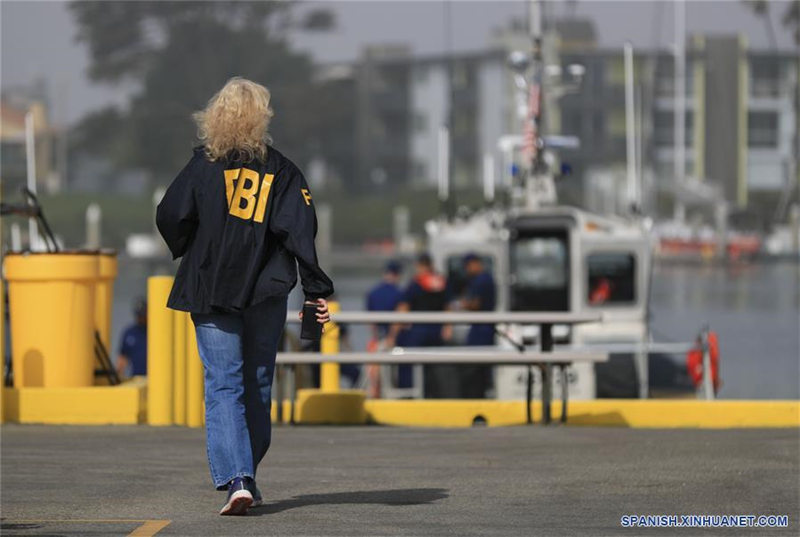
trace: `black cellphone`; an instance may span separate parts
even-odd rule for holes
[[[307,340],[319,341],[321,338],[323,325],[317,321],[318,304],[314,302],[304,302],[303,307],[303,315],[301,327],[301,338]]]

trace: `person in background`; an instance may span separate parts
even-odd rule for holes
[[[366,301],[366,310],[371,311],[395,311],[402,295],[402,291],[399,284],[403,266],[397,261],[393,260],[386,264],[381,281],[369,291]],[[370,325],[371,335],[367,345],[368,352],[374,352],[379,350],[380,342],[386,339],[390,329],[390,324],[383,323]],[[380,365],[368,365],[367,372],[369,383],[370,397],[380,397]],[[400,365],[398,369],[398,376],[402,378],[405,385],[411,377],[411,367],[406,365]]]
[[[418,257],[415,266],[415,275],[402,294],[396,310],[401,312],[412,311],[446,311],[448,307],[447,282],[445,277],[435,271],[430,254],[424,253]],[[437,324],[414,324],[408,329],[398,343],[410,347],[431,347],[440,346],[452,338],[452,326]],[[428,365],[424,367],[425,373],[425,397],[457,397],[456,378],[453,374],[455,366],[434,366]],[[401,329],[401,325],[392,325],[387,338],[388,346],[392,346],[397,339]],[[406,377],[400,375],[398,381],[399,387],[408,387],[411,383],[410,367]]]
[[[119,352],[116,364],[116,368],[120,377],[147,375],[147,304],[145,300],[140,298],[135,302],[133,310],[135,322],[125,329],[121,338]]]
[[[463,309],[470,311],[494,311],[496,304],[496,288],[494,279],[491,273],[486,270],[480,257],[472,252],[464,256],[464,267],[468,280],[462,304]],[[467,335],[467,345],[476,346],[494,345],[494,326],[490,324],[472,324]]]
[[[486,270],[480,257],[474,253],[469,253],[464,258],[463,262],[468,281],[462,303],[463,309],[469,311],[494,311],[496,304],[496,288],[494,279],[490,272]],[[482,365],[464,366],[462,370],[462,397],[469,398],[483,398],[491,383],[491,367]],[[466,344],[470,346],[494,346],[494,324],[472,324],[469,329]]]
[[[387,263],[382,278],[380,282],[369,291],[366,301],[366,309],[369,311],[395,311],[400,301],[402,295],[402,291],[399,285],[402,268],[399,262],[393,260]],[[371,327],[371,339],[377,342],[385,338],[389,332],[389,324],[373,324]]]

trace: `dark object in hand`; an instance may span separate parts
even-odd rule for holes
[[[303,314],[301,328],[301,333],[300,337],[303,339],[317,341],[321,340],[322,328],[322,324],[318,322],[317,316],[318,310],[318,304],[315,302],[304,302],[303,307]]]

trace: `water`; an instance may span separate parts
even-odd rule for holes
[[[800,399],[800,281],[799,266],[789,263],[766,263],[729,267],[679,266],[658,267],[653,275],[651,310],[651,328],[657,340],[688,340],[706,323],[719,334],[720,345],[720,373],[722,381],[719,397],[729,399]]]
[[[800,266],[789,263],[765,263],[731,267],[683,265],[679,266],[658,266],[653,275],[651,306],[653,336],[658,341],[691,341],[706,323],[719,334],[722,384],[718,397],[728,399],[800,399]],[[146,294],[146,275],[156,273],[157,267],[122,259],[115,293],[112,354],[116,355],[119,338],[123,328],[134,319],[131,308],[134,298]],[[368,272],[357,273],[341,271],[332,274],[343,309],[364,309],[364,296],[379,275]],[[354,350],[363,350],[369,335],[366,326],[351,326],[348,342]],[[290,300],[290,306],[298,311],[302,299],[296,289]]]

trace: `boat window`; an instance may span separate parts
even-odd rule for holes
[[[513,243],[513,256],[517,286],[545,289],[561,288],[565,286],[567,281],[567,254],[565,241],[559,237],[533,237],[529,238],[522,238]]]
[[[587,271],[588,275],[587,290],[587,304],[594,306],[598,306],[606,304],[623,304],[635,302],[635,258],[633,254],[625,252],[604,252],[602,253],[593,253],[587,256]]]
[[[511,276],[512,276],[509,302],[511,311],[568,311],[570,302],[569,235],[566,229],[555,229],[537,228],[519,230],[510,245]]]

